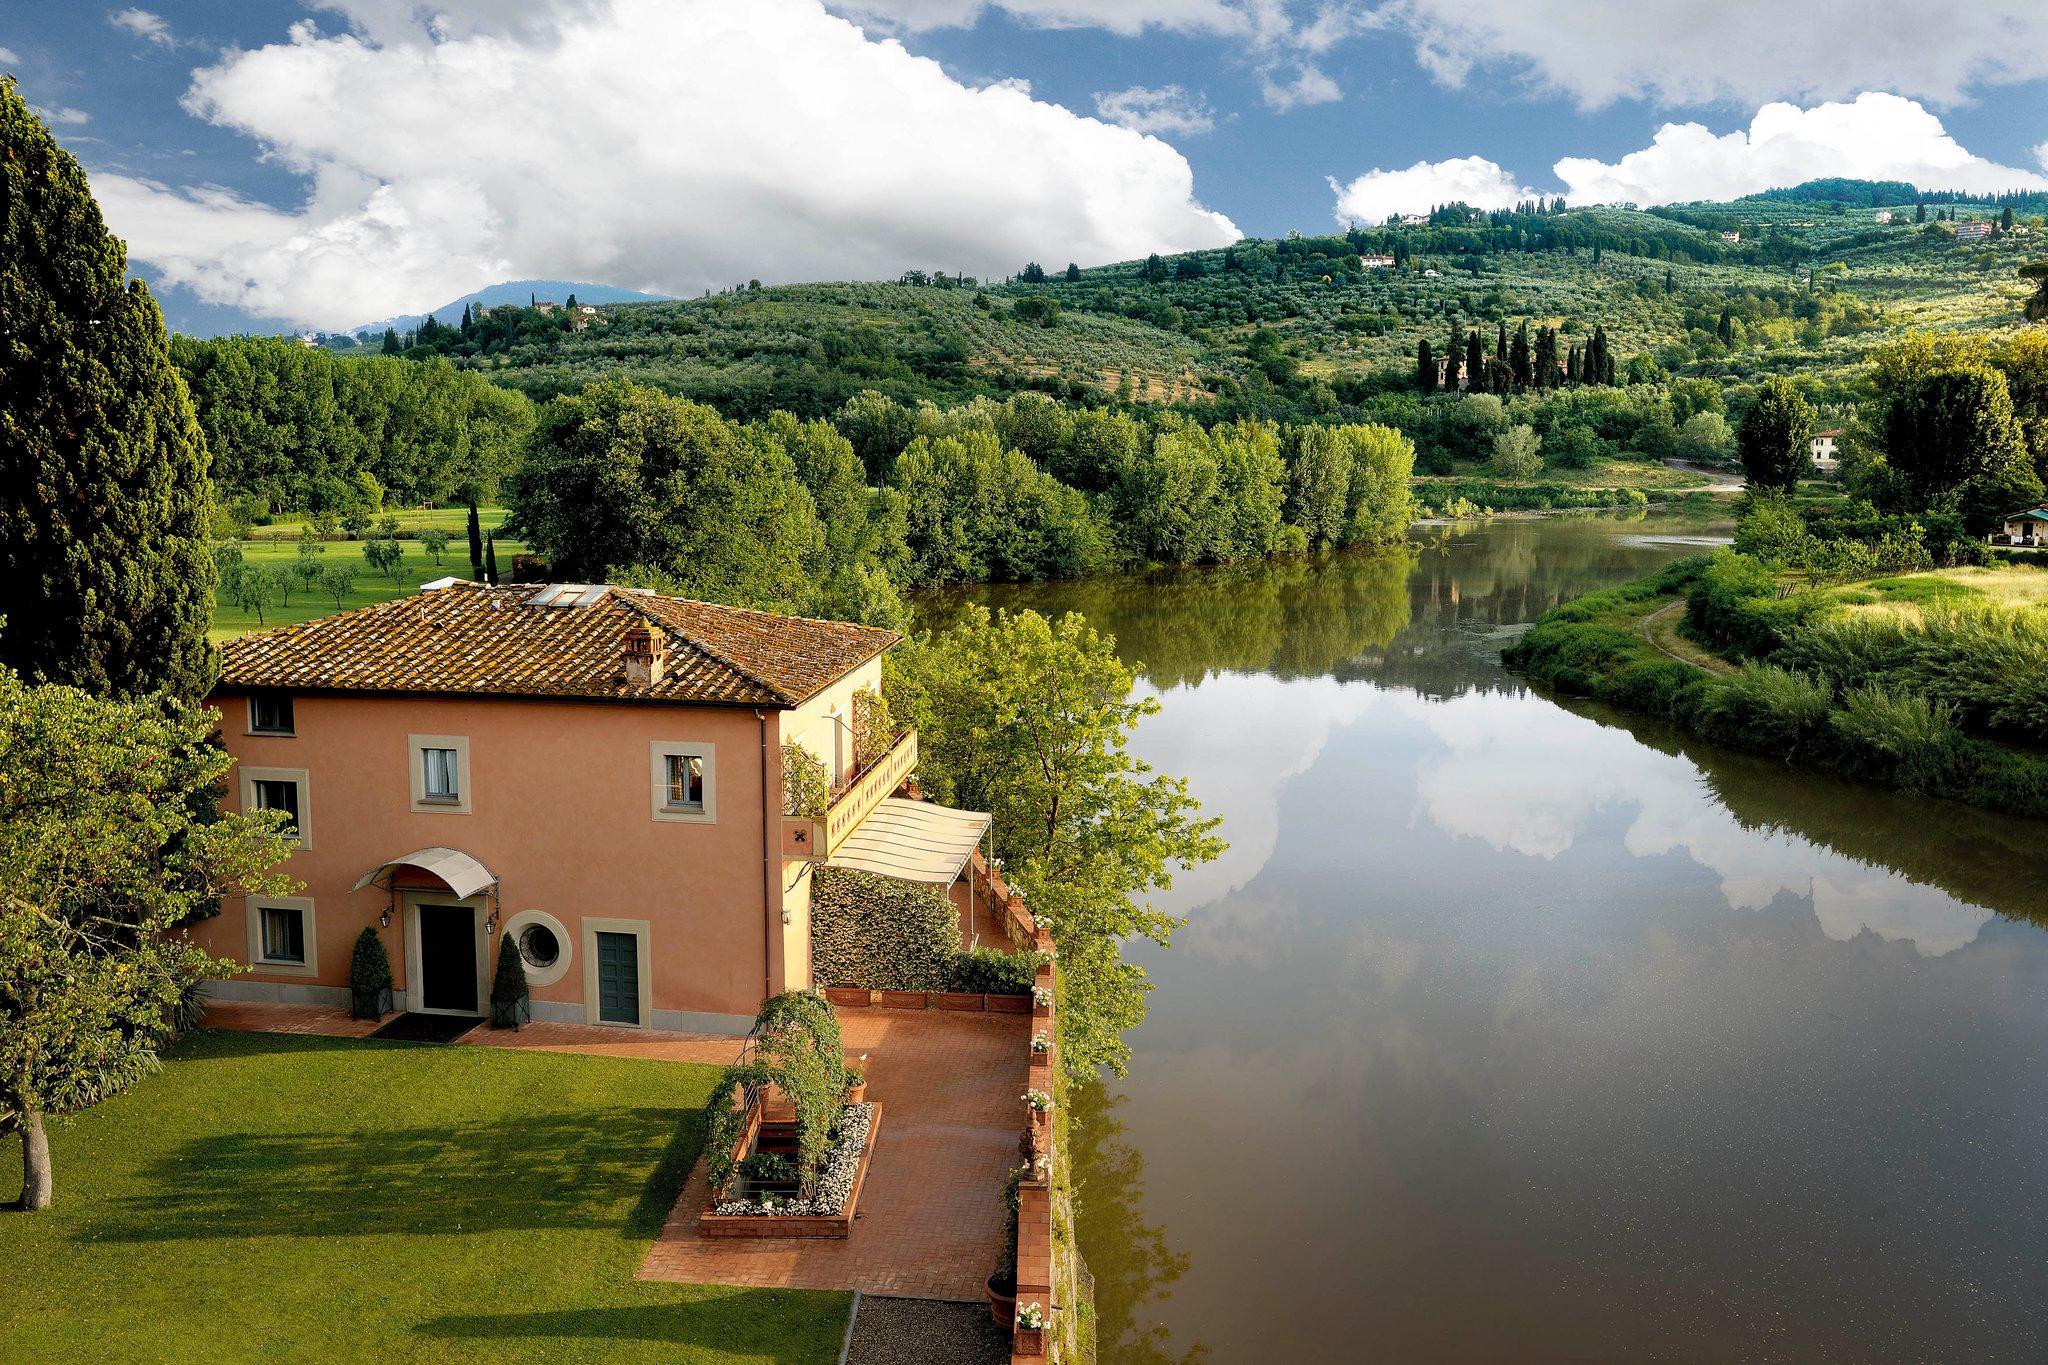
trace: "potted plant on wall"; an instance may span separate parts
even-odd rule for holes
[[[364,927],[354,948],[350,972],[351,1018],[379,1020],[394,1009],[392,971],[388,953],[374,928]]]
[[[1042,1304],[1035,1301],[1017,1307],[1015,1323],[1015,1353],[1024,1356],[1041,1356],[1045,1354],[1045,1333],[1047,1325],[1047,1316]]]
[[[493,1028],[516,1028],[531,1018],[528,984],[521,955],[509,932],[502,936],[490,1002],[490,1021]]]
[[[992,1318],[999,1327],[1012,1327],[1016,1308],[1016,1253],[1020,1203],[1020,1185],[1028,1167],[1018,1167],[1010,1173],[1004,1189],[1005,1223],[998,1264],[986,1283]]]

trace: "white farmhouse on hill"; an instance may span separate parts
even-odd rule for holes
[[[1815,432],[1810,440],[1810,454],[1813,464],[1823,473],[1832,474],[1839,468],[1840,460],[1837,451],[1837,442],[1843,434],[1843,429],[1835,428]]]

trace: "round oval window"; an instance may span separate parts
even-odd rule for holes
[[[519,942],[520,953],[529,966],[537,970],[544,970],[551,967],[558,961],[560,954],[560,944],[554,931],[544,924],[534,923],[526,926],[520,933]]]

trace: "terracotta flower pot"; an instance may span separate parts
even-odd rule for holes
[[[846,1089],[843,1102],[847,1104],[858,1104],[864,1102],[866,1083],[864,1080],[856,1084],[849,1084]]]
[[[1045,1353],[1045,1330],[1041,1328],[1027,1328],[1020,1325],[1015,1328],[1013,1338],[1013,1350],[1016,1355],[1027,1357],[1042,1357]]]
[[[1016,1305],[1016,1289],[1014,1276],[1004,1276],[999,1273],[990,1275],[986,1283],[987,1293],[994,1322],[1000,1327],[1010,1327],[1014,1325]]]

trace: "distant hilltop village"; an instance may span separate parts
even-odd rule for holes
[[[605,320],[594,305],[571,303],[567,305],[557,305],[553,300],[536,300],[525,306],[545,316],[553,315],[559,306],[564,309],[569,321],[570,331],[584,331],[594,323],[600,323]],[[494,306],[479,304],[472,306],[472,316],[479,321],[495,312],[508,309],[517,310],[519,305],[503,304]]]

